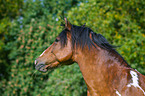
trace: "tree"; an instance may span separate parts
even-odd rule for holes
[[[16,17],[20,15],[21,11],[20,11],[22,7],[23,3],[23,0],[18,0],[20,1],[14,0],[0,0],[0,6],[1,4],[0,9],[0,55],[1,53],[0,58],[0,81],[2,78],[6,78],[7,80],[10,66],[10,62],[8,58],[8,55],[10,51],[5,48],[6,43],[9,41],[9,37],[8,39],[10,27],[12,23],[12,20],[16,18]]]

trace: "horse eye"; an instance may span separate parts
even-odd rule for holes
[[[56,39],[55,42],[58,42],[60,40]]]

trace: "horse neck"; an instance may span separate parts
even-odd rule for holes
[[[118,74],[118,69],[123,69],[124,67],[128,67],[128,64],[123,60],[122,60],[123,58],[118,54],[113,52],[109,52],[106,50],[104,50],[100,48],[98,49],[94,48],[89,50],[87,50],[83,49],[85,50],[77,50],[76,54],[75,55],[75,60],[78,64],[79,66],[85,81],[87,85],[91,86],[91,85],[93,86],[94,85],[90,82],[94,82],[96,86],[96,84],[101,84],[102,84],[102,85],[109,82],[106,82],[107,78],[108,80],[109,75],[114,73]],[[110,74],[107,73],[110,72]],[[105,85],[104,86],[105,88]]]

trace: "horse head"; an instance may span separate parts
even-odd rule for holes
[[[59,35],[56,39],[54,43],[45,50],[35,61],[35,66],[36,64],[35,68],[40,71],[46,72],[49,69],[57,67],[61,65],[70,64],[74,63],[73,62],[73,54],[71,42],[71,38],[70,34],[71,26],[72,26],[70,22],[69,23],[65,17],[65,28]]]

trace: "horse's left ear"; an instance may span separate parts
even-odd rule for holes
[[[66,19],[68,18],[64,18],[65,22],[65,28],[66,28],[70,31],[72,26],[71,23]]]

